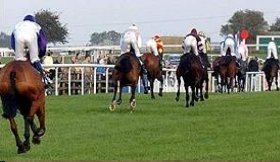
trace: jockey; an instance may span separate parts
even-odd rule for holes
[[[11,45],[15,52],[15,60],[24,61],[30,59],[30,61],[34,68],[39,71],[44,81],[46,87],[48,83],[48,80],[44,74],[43,69],[40,62],[40,58],[41,58],[45,55],[47,42],[45,35],[40,25],[36,23],[35,17],[31,15],[26,15],[23,20],[24,21],[17,23],[11,36]],[[26,53],[26,48],[28,48],[29,52],[29,57]]]
[[[133,24],[126,30],[122,38],[120,43],[121,49],[121,54],[123,54],[132,51],[136,56],[138,58],[141,65],[142,71],[141,77],[143,81],[145,87],[144,88],[144,93],[146,94],[148,93],[147,80],[147,71],[141,58],[142,54],[140,53],[140,49],[142,45],[142,40],[141,35],[138,28],[135,24]]]
[[[245,43],[245,39],[243,39],[240,44],[238,48],[238,52],[240,56],[242,61],[247,61],[248,55],[248,48],[246,44]]]
[[[273,58],[271,57],[273,56],[277,61],[278,59],[277,47],[274,41],[274,38],[272,38],[272,39],[269,43],[267,49],[267,59]]]
[[[224,56],[226,55],[226,52],[228,48],[230,48],[231,54],[231,56],[235,56],[236,58],[236,52],[237,44],[232,34],[228,34],[228,35],[225,39],[222,44],[221,55]]]
[[[161,69],[162,67],[162,63],[163,47],[163,43],[158,35],[155,36],[149,40],[148,40],[146,44],[147,46],[147,50],[152,53],[156,56],[159,57],[159,64]]]
[[[199,37],[201,40],[202,45],[202,49],[203,50],[199,51],[205,54],[207,54],[206,42],[207,40],[206,41],[206,36],[201,30],[198,35],[199,35]]]
[[[136,55],[140,62],[142,69],[144,73],[148,73],[147,72],[144,66],[143,62],[141,58],[142,54],[140,53],[140,49],[142,45],[142,40],[138,27],[134,24],[133,24],[126,30],[121,40],[120,47],[121,45],[121,54],[123,54],[132,51]]]
[[[199,53],[203,51],[203,45],[200,37],[198,36],[197,31],[194,27],[191,31],[191,33],[187,35],[186,36],[183,42],[182,47],[184,51],[184,54],[189,53],[192,51],[196,56],[198,56],[202,64],[203,64],[200,55],[199,57]]]

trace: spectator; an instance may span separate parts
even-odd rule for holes
[[[46,65],[53,65],[54,61],[53,60],[52,53],[53,52],[49,51],[47,52],[47,56],[44,57],[43,64]],[[49,68],[44,68],[45,71],[48,72],[52,69],[55,69],[53,68],[47,67]]]
[[[90,54],[86,54],[85,59],[82,63],[83,64],[91,64],[92,62],[91,63],[91,58]],[[93,72],[91,67],[85,67],[84,70],[85,74],[92,74],[92,72]]]
[[[80,53],[78,53],[80,52],[76,53],[76,55],[71,58],[71,63],[73,64],[77,64],[79,62],[80,56],[79,58]]]

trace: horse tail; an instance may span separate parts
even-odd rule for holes
[[[15,94],[16,90],[16,72],[15,71],[11,71],[10,76],[10,82],[11,86],[12,94]]]
[[[5,118],[14,118],[16,116],[17,110],[16,93],[16,73],[15,71],[11,71],[9,78],[10,79],[11,93],[8,93],[1,96],[3,103],[2,101],[3,107],[3,115],[1,115]]]

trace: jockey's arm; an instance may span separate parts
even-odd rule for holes
[[[44,32],[43,33],[42,28],[39,32],[38,37],[38,44],[39,54],[39,58],[43,57],[44,56],[46,52],[47,42]]]
[[[138,44],[139,50],[142,46],[142,39],[140,34],[139,33],[137,41],[137,46]]]
[[[14,51],[15,49],[15,40],[14,33],[12,33],[11,38],[11,47]]]

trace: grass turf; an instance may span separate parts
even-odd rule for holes
[[[202,102],[196,103],[195,107],[189,108],[184,107],[185,104],[183,92],[179,102],[175,102],[175,93],[166,94],[161,98],[157,97],[156,100],[151,100],[149,95],[137,95],[137,109],[132,114],[128,109],[128,103],[129,95],[125,94],[123,98],[123,102],[114,113],[108,110],[112,94],[101,94],[86,96],[56,96],[47,97],[46,122],[47,131],[40,145],[35,145],[31,144],[31,150],[25,154],[17,155],[14,138],[9,128],[8,120],[0,119],[0,160],[114,160],[230,160],[279,160],[280,156],[279,152],[280,148],[280,109],[279,92],[264,92],[260,93],[220,94],[211,94],[209,100]],[[22,117],[18,114],[17,119],[21,137],[23,133]]]

